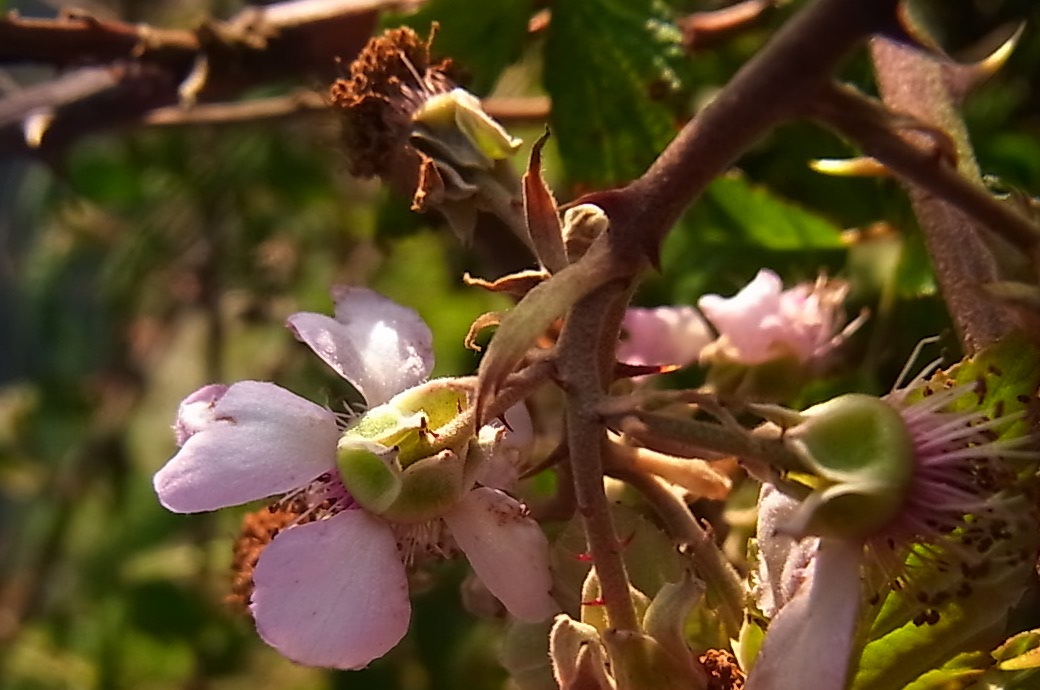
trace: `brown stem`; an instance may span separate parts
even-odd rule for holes
[[[847,86],[835,84],[822,91],[811,105],[811,114],[817,121],[853,142],[892,171],[920,189],[955,205],[962,211],[1022,251],[1026,251],[1040,243],[1040,227],[1009,205],[998,200],[955,170],[933,148],[922,148],[909,142],[893,129],[893,119],[899,117],[879,102]]]
[[[630,584],[603,484],[603,470],[602,445],[605,441],[605,431],[597,412],[597,406],[604,395],[605,380],[598,357],[589,355],[598,352],[604,339],[605,322],[619,294],[624,293],[625,285],[617,281],[607,285],[577,302],[565,322],[558,344],[558,375],[566,394],[567,408],[566,417],[570,462],[573,473],[576,503],[584,525],[588,548],[600,580],[602,595],[611,626],[623,630],[638,631],[638,621],[630,593]]]
[[[126,59],[139,59],[170,64],[190,65],[196,52],[201,48],[198,38],[192,31],[153,28],[148,26],[98,18],[84,13],[67,13],[56,18],[24,18],[11,11],[6,17],[0,17],[0,63],[17,63],[26,62],[45,63],[60,67],[71,65],[100,64]]]
[[[633,413],[604,417],[607,425],[625,434],[647,448],[670,455],[711,460],[726,457],[736,457],[742,460],[765,464],[781,471],[805,472],[803,460],[781,441],[760,437],[744,429],[690,418],[652,412],[638,411]]]
[[[38,156],[61,152],[65,146],[90,133],[122,125],[139,124],[149,111],[183,102],[181,88],[195,78],[195,91],[189,95],[201,101],[227,100],[257,86],[319,78],[331,80],[337,72],[337,59],[350,60],[359,52],[375,26],[379,10],[389,2],[378,0],[296,0],[243,11],[225,22],[209,21],[193,32],[169,32],[77,15],[53,20],[0,19],[0,62],[32,60],[63,64],[104,63],[105,67],[85,67],[0,99],[0,155]]]
[[[821,86],[849,50],[871,33],[891,23],[898,0],[816,0],[787,22],[763,50],[756,54],[700,113],[689,122],[645,174],[625,188],[602,194],[600,199],[591,199],[603,206],[611,221],[611,233],[628,236],[622,244],[641,247],[647,256],[655,260],[662,241],[686,207],[700,195],[710,182],[769,129],[792,115],[794,108]]]
[[[682,43],[685,50],[692,52],[708,49],[748,29],[759,22],[776,4],[774,0],[743,0],[718,9],[695,12],[680,18],[675,22],[682,32]]]
[[[915,179],[907,185],[912,205],[925,239],[942,293],[966,353],[971,354],[998,340],[1012,329],[1012,322],[1005,312],[984,293],[982,286],[1001,278],[997,259],[992,250],[992,238],[985,236],[985,227],[999,228],[981,218],[965,213],[958,196],[937,194],[921,181]],[[965,127],[944,79],[942,69],[938,63],[918,50],[888,40],[876,39],[870,45],[882,100],[895,111],[907,114],[949,136],[957,146],[957,170],[946,168],[938,160],[932,168],[942,168],[962,179],[974,192],[969,198],[989,201],[990,197],[983,187]],[[1032,235],[1020,238],[1035,246],[1040,234],[1034,226]],[[913,144],[914,134],[903,132],[901,139]],[[999,206],[993,199],[987,206]]]

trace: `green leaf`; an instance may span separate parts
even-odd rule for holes
[[[663,99],[679,91],[682,85],[678,70],[686,59],[682,54],[680,33],[661,5],[650,0],[562,0],[554,4],[545,50],[544,83],[553,101],[552,124],[567,171],[574,180],[603,186],[630,179],[643,172],[669,141],[676,130],[673,110]]]
[[[838,249],[842,247],[841,228],[819,215],[784,199],[764,187],[753,185],[740,175],[730,175],[716,179],[709,187],[704,196],[693,209],[693,223],[699,230],[702,225],[710,226],[714,235],[738,240],[745,244],[777,251],[786,251],[812,249]]]
[[[765,187],[753,185],[741,175],[731,175],[715,180],[668,237],[663,246],[661,259],[663,279],[672,285],[670,297],[675,301],[695,302],[699,296],[710,290],[737,287],[732,281],[734,276],[753,276],[748,267],[769,266],[783,273],[805,272],[805,277],[812,278],[829,256],[837,256],[844,252],[840,227],[813,211],[786,200]]]
[[[502,70],[519,57],[532,10],[530,0],[497,0],[491,3],[484,0],[432,0],[423,5],[421,10],[406,18],[396,18],[421,33],[428,31],[432,20],[439,23],[432,51],[437,56],[450,56],[470,80],[465,85],[475,93],[484,94],[490,91]],[[398,23],[392,19],[388,24]]]

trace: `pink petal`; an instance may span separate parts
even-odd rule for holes
[[[548,619],[561,609],[550,594],[552,580],[549,568],[548,541],[537,523],[525,515],[522,505],[504,493],[488,488],[477,488],[470,492],[443,518],[456,542],[466,555],[474,570],[491,592],[504,604],[511,614],[524,621],[533,622]]]
[[[182,448],[154,477],[153,483],[161,504],[175,512],[201,512],[243,503],[298,488],[335,467],[335,450],[339,433],[334,414],[271,383],[244,381],[230,386],[220,396],[216,386],[207,386],[186,399],[176,429],[186,437]]]
[[[782,289],[782,282],[777,274],[762,268],[751,282],[731,298],[724,298],[718,295],[704,295],[698,301],[698,305],[719,333],[719,347],[732,359],[747,365],[760,364],[775,356],[774,346],[778,339],[782,339],[784,324],[779,319]]]
[[[210,384],[197,390],[182,401],[179,406],[177,420],[174,427],[175,436],[178,447],[182,446],[193,435],[207,426],[214,421],[214,409],[217,401],[224,397],[229,387],[222,384]]]
[[[863,553],[862,543],[822,539],[812,565],[810,578],[770,622],[763,645],[747,680],[744,690],[773,690],[783,688],[812,688],[816,690],[844,690],[854,639],[861,598],[860,570]]]
[[[286,323],[298,339],[304,342],[333,369],[358,389],[370,407],[384,403],[396,394],[425,380],[433,368],[432,333],[417,313],[367,289],[338,286],[331,291],[336,304],[335,319],[319,314],[303,312],[292,315]]]
[[[387,523],[359,509],[344,511],[328,519],[293,527],[279,534],[263,551],[253,574],[255,587],[251,607],[260,636],[285,656],[301,664],[344,669],[357,669],[384,655],[402,639],[409,627],[410,605],[407,579],[397,549],[396,539]]]
[[[625,338],[618,344],[617,357],[619,361],[633,365],[669,365],[684,366],[697,360],[702,349],[713,339],[705,321],[696,310],[689,306],[649,308],[629,308],[626,312],[623,323]]]

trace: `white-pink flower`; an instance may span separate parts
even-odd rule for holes
[[[228,386],[210,384],[182,401],[175,430],[180,450],[154,477],[154,486],[161,503],[172,511],[186,513],[208,511],[285,493],[306,504],[313,520],[283,529],[263,550],[253,573],[254,588],[250,607],[261,637],[289,658],[304,664],[348,669],[361,668],[393,648],[407,631],[411,611],[405,565],[423,535],[460,548],[491,592],[518,618],[533,621],[549,618],[559,609],[550,594],[547,539],[518,501],[491,486],[473,486],[438,519],[422,525],[397,524],[361,508],[338,479],[337,448],[342,432],[336,414],[271,383],[244,381]],[[430,330],[416,313],[364,288],[338,288],[334,290],[335,318],[309,312],[292,315],[287,325],[328,364],[360,391],[371,408],[425,381],[433,365]],[[515,455],[524,443],[526,409],[510,410],[511,431],[499,448]]]
[[[712,294],[703,296],[698,301],[698,306],[718,332],[718,338],[701,352],[700,359],[706,362],[730,362],[751,366],[786,357],[793,357],[803,364],[821,358],[835,348],[860,324],[856,321],[846,327],[842,304],[849,287],[844,283],[820,278],[813,284],[804,283],[784,291],[781,279],[772,271],[762,268],[753,280],[731,299]]]
[[[703,348],[712,340],[710,329],[697,311],[689,306],[667,306],[654,308],[627,308],[622,324],[623,334],[617,349],[617,359],[623,363],[633,365],[670,365],[680,367],[697,361]]]

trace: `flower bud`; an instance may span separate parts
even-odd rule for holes
[[[574,688],[598,688],[602,690],[611,690],[615,687],[608,674],[604,650],[601,644],[598,631],[592,626],[575,621],[564,614],[560,614],[555,619],[549,639],[549,653],[552,664],[553,675],[559,687],[563,690]]]
[[[687,690],[706,687],[706,679],[702,675],[698,684],[697,677],[691,675],[687,666],[676,659],[655,640],[639,632],[612,629],[604,632],[602,636],[610,657],[612,669],[618,690]]]
[[[812,475],[807,481],[815,490],[803,501],[784,529],[797,537],[811,534],[842,539],[863,539],[881,530],[898,515],[911,484],[915,457],[913,439],[899,412],[880,398],[859,394],[847,394],[810,408],[803,413],[805,421],[787,432],[786,439],[794,451],[801,455]]]
[[[654,597],[643,618],[643,630],[671,655],[677,664],[686,667],[687,674],[695,674],[700,671],[686,642],[684,632],[687,619],[694,605],[703,596],[705,589],[704,583],[696,579],[687,571],[678,583],[665,583]]]

